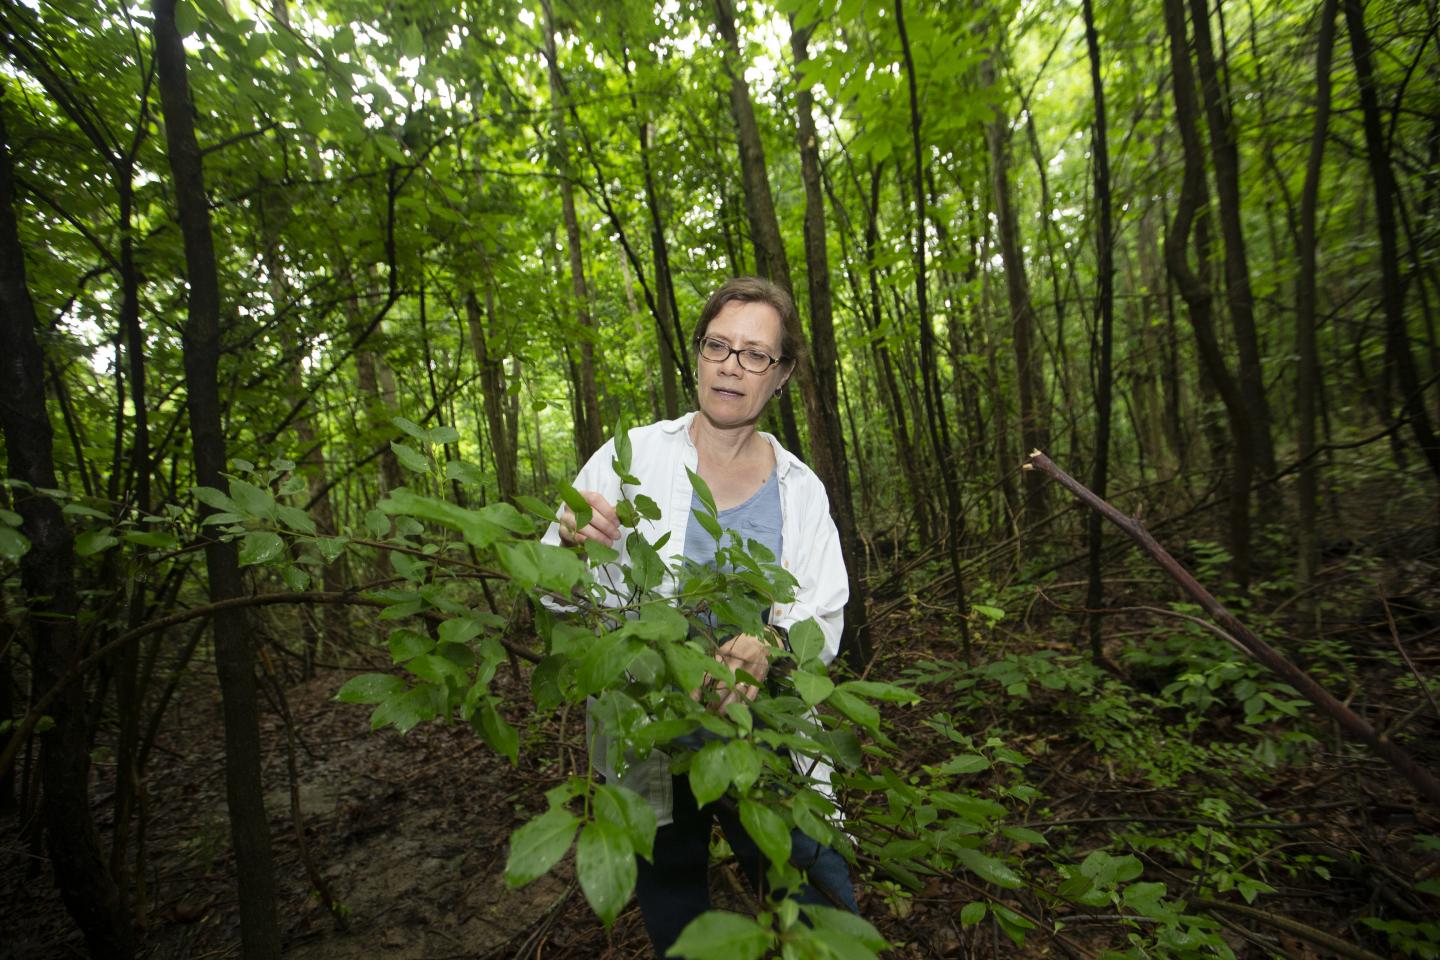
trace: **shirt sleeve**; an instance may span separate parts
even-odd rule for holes
[[[828,665],[839,651],[844,619],[844,609],[849,593],[848,579],[837,529],[830,515],[827,495],[821,482],[812,475],[805,489],[793,506],[801,511],[799,527],[804,538],[804,549],[796,552],[797,561],[789,571],[798,580],[794,602],[780,608],[773,622],[775,626],[790,629],[796,624],[814,618],[825,640],[820,659]]]

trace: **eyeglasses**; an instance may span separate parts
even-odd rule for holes
[[[755,374],[763,374],[785,358],[775,358],[760,350],[734,348],[724,341],[710,337],[699,337],[697,341],[698,352],[701,358],[714,363],[724,363],[732,355],[736,356],[742,369]]]

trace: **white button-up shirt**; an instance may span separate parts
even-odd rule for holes
[[[848,582],[837,530],[830,515],[826,489],[811,469],[783,448],[771,434],[759,433],[774,449],[782,512],[782,567],[798,580],[793,602],[773,606],[769,624],[786,629],[812,618],[825,637],[821,658],[828,665],[838,652],[843,624],[843,610],[848,598]],[[660,506],[659,520],[641,520],[638,530],[650,543],[671,534],[659,553],[670,569],[678,568],[690,520],[693,489],[685,470],[698,471],[698,453],[689,431],[694,412],[674,420],[662,421],[629,430],[632,454],[629,472],[640,484],[624,486],[623,494],[630,498],[643,493]],[[620,783],[644,795],[655,808],[660,825],[671,821],[671,784],[667,757],[658,751],[644,761],[630,765]],[[613,504],[622,499],[622,484],[613,467],[614,440],[607,441],[586,463],[572,484],[577,490],[598,492]],[[610,596],[618,605],[624,581],[620,569],[630,560],[623,540],[629,531],[623,528],[617,543],[620,559],[595,571],[599,583],[616,585]],[[596,739],[604,736],[591,717],[589,721],[592,763],[614,783],[615,778],[604,759],[610,751]],[[806,776],[828,783],[829,769],[798,756]],[[678,587],[674,574],[667,574],[658,591],[672,596]],[[560,544],[559,525],[552,522],[542,541],[554,545]]]

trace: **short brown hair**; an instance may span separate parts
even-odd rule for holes
[[[711,321],[729,302],[763,303],[775,309],[782,322],[781,360],[793,365],[797,363],[805,353],[805,341],[798,313],[791,295],[780,285],[761,277],[747,276],[728,279],[709,297],[697,320],[693,340],[696,344],[705,336]]]

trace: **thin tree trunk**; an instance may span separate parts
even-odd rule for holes
[[[1364,8],[1360,0],[1345,0],[1344,9],[1358,81],[1367,154],[1375,192],[1377,225],[1380,241],[1381,297],[1386,320],[1387,353],[1398,377],[1402,403],[1416,440],[1434,476],[1440,482],[1440,442],[1433,431],[1420,377],[1412,354],[1404,310],[1404,288],[1401,276],[1394,206],[1397,192],[1382,128],[1369,39],[1364,20]]]
[[[837,378],[838,361],[834,335],[832,301],[818,142],[813,115],[813,95],[808,87],[801,86],[796,89],[797,133],[806,203],[803,227],[811,324],[811,367],[814,378],[813,390],[806,391],[812,458],[829,492],[831,511],[837,526],[848,571],[849,597],[845,610],[845,648],[848,661],[858,674],[864,671],[873,654],[869,634],[864,583],[860,576],[859,547],[840,413]],[[797,27],[792,17],[791,46],[797,73],[808,58],[808,41],[814,26]]]
[[[189,296],[188,316],[182,335],[186,385],[197,485],[221,487],[226,458],[217,375],[220,346],[219,284],[199,148],[196,141],[183,44],[175,22],[175,0],[153,0],[154,34],[168,152],[184,246]],[[225,734],[226,787],[233,848],[237,865],[242,949],[248,960],[279,960],[280,944],[276,915],[271,841],[262,787],[257,702],[250,636],[243,610],[226,609],[213,616],[215,657],[221,687]],[[236,543],[210,540],[204,548],[212,603],[243,595]],[[201,518],[213,511],[201,505]]]
[[[92,957],[133,957],[131,922],[114,881],[103,864],[89,801],[89,747],[84,686],[70,683],[46,709],[54,724],[44,735],[40,761],[51,868],[63,902],[85,938]],[[16,211],[16,198],[7,130],[0,111],[0,364],[0,423],[5,437],[8,476],[38,489],[54,489],[53,434],[45,402],[44,364],[36,333],[38,321],[28,287]],[[36,690],[50,690],[82,654],[81,639],[75,625],[79,606],[74,577],[73,540],[56,498],[34,493],[18,493],[13,507],[23,517],[21,530],[32,546],[20,561],[22,589],[29,602],[32,684]]]
[[[916,278],[916,298],[920,329],[920,348],[925,405],[936,465],[941,472],[946,498],[948,528],[947,547],[956,596],[956,610],[964,657],[970,658],[969,613],[963,576],[960,564],[960,552],[964,537],[964,519],[957,474],[951,454],[936,366],[933,329],[929,312],[926,282],[926,200],[917,77],[904,20],[903,0],[895,0],[896,27],[901,43],[908,87],[913,173],[913,198],[915,206],[915,242],[912,255]]]
[[[1222,87],[1211,39],[1207,0],[1190,0],[1198,72],[1209,132],[1224,255],[1223,264],[1227,305],[1236,339],[1235,347],[1239,358],[1239,387],[1246,406],[1252,450],[1252,461],[1264,478],[1272,478],[1276,471],[1268,403],[1266,399],[1242,219],[1238,152],[1227,92]]]
[[[1009,305],[1009,315],[1017,367],[1017,380],[1022,443],[1029,450],[1046,448],[1047,442],[1038,407],[1041,394],[1041,375],[1039,357],[1034,344],[1038,322],[1031,298],[1019,232],[1018,216],[1012,196],[1009,171],[1010,161],[1008,121],[998,105],[985,128],[990,163],[991,189]],[[1045,487],[1042,479],[1028,472],[1024,477],[1025,509],[1028,524],[1038,522],[1045,514]],[[995,86],[997,73],[994,63],[989,60],[982,69],[982,82],[991,87]]]
[[[502,360],[491,355],[486,328],[488,319],[490,328],[494,329],[493,312],[493,292],[486,284],[484,314],[473,290],[467,295],[465,303],[468,327],[472,348],[480,375],[483,410],[490,436],[492,451],[495,460],[500,494],[503,499],[512,500],[519,492],[516,465],[516,445],[505,418],[506,387]]]
[[[568,137],[563,108],[563,87],[556,48],[552,6],[549,0],[541,0],[544,22],[544,38],[550,88],[552,117],[563,215],[568,247],[572,293],[579,327],[578,402],[584,409],[584,417],[578,421],[583,428],[577,438],[581,462],[587,460],[603,442],[602,420],[599,409],[595,372],[593,335],[594,323],[589,311],[589,299],[584,270],[582,239],[575,204]]]
[[[1320,461],[1316,454],[1316,408],[1320,372],[1316,336],[1316,260],[1317,248],[1316,225],[1319,191],[1331,104],[1331,65],[1338,0],[1323,0],[1316,51],[1316,111],[1299,213],[1299,274],[1296,286],[1296,336],[1298,364],[1296,393],[1299,473],[1297,488],[1299,507],[1297,585],[1303,598],[1307,598],[1319,561],[1317,529]],[[1309,599],[1304,599],[1307,608],[1314,609]]]
[[[1091,0],[1082,0],[1082,5],[1095,115],[1092,140],[1095,198],[1098,211],[1097,254],[1097,290],[1100,337],[1096,390],[1096,436],[1091,488],[1102,500],[1106,495],[1109,467],[1112,400],[1112,347],[1114,299],[1113,227],[1106,115],[1099,40]],[[1103,530],[1100,514],[1092,511],[1087,518],[1088,559],[1087,618],[1091,655],[1098,663],[1102,656],[1101,618],[1100,611],[1104,598],[1101,570]]]
[[[1249,505],[1254,450],[1244,398],[1225,364],[1214,326],[1212,293],[1207,282],[1190,266],[1188,249],[1197,214],[1207,203],[1203,155],[1196,123],[1199,111],[1188,57],[1183,0],[1164,0],[1165,19],[1170,42],[1176,121],[1180,131],[1184,156],[1183,181],[1177,208],[1164,246],[1167,265],[1187,306],[1205,371],[1220,395],[1227,414],[1231,437],[1231,471],[1229,533],[1233,577],[1242,588],[1248,584],[1250,563],[1250,528]]]

